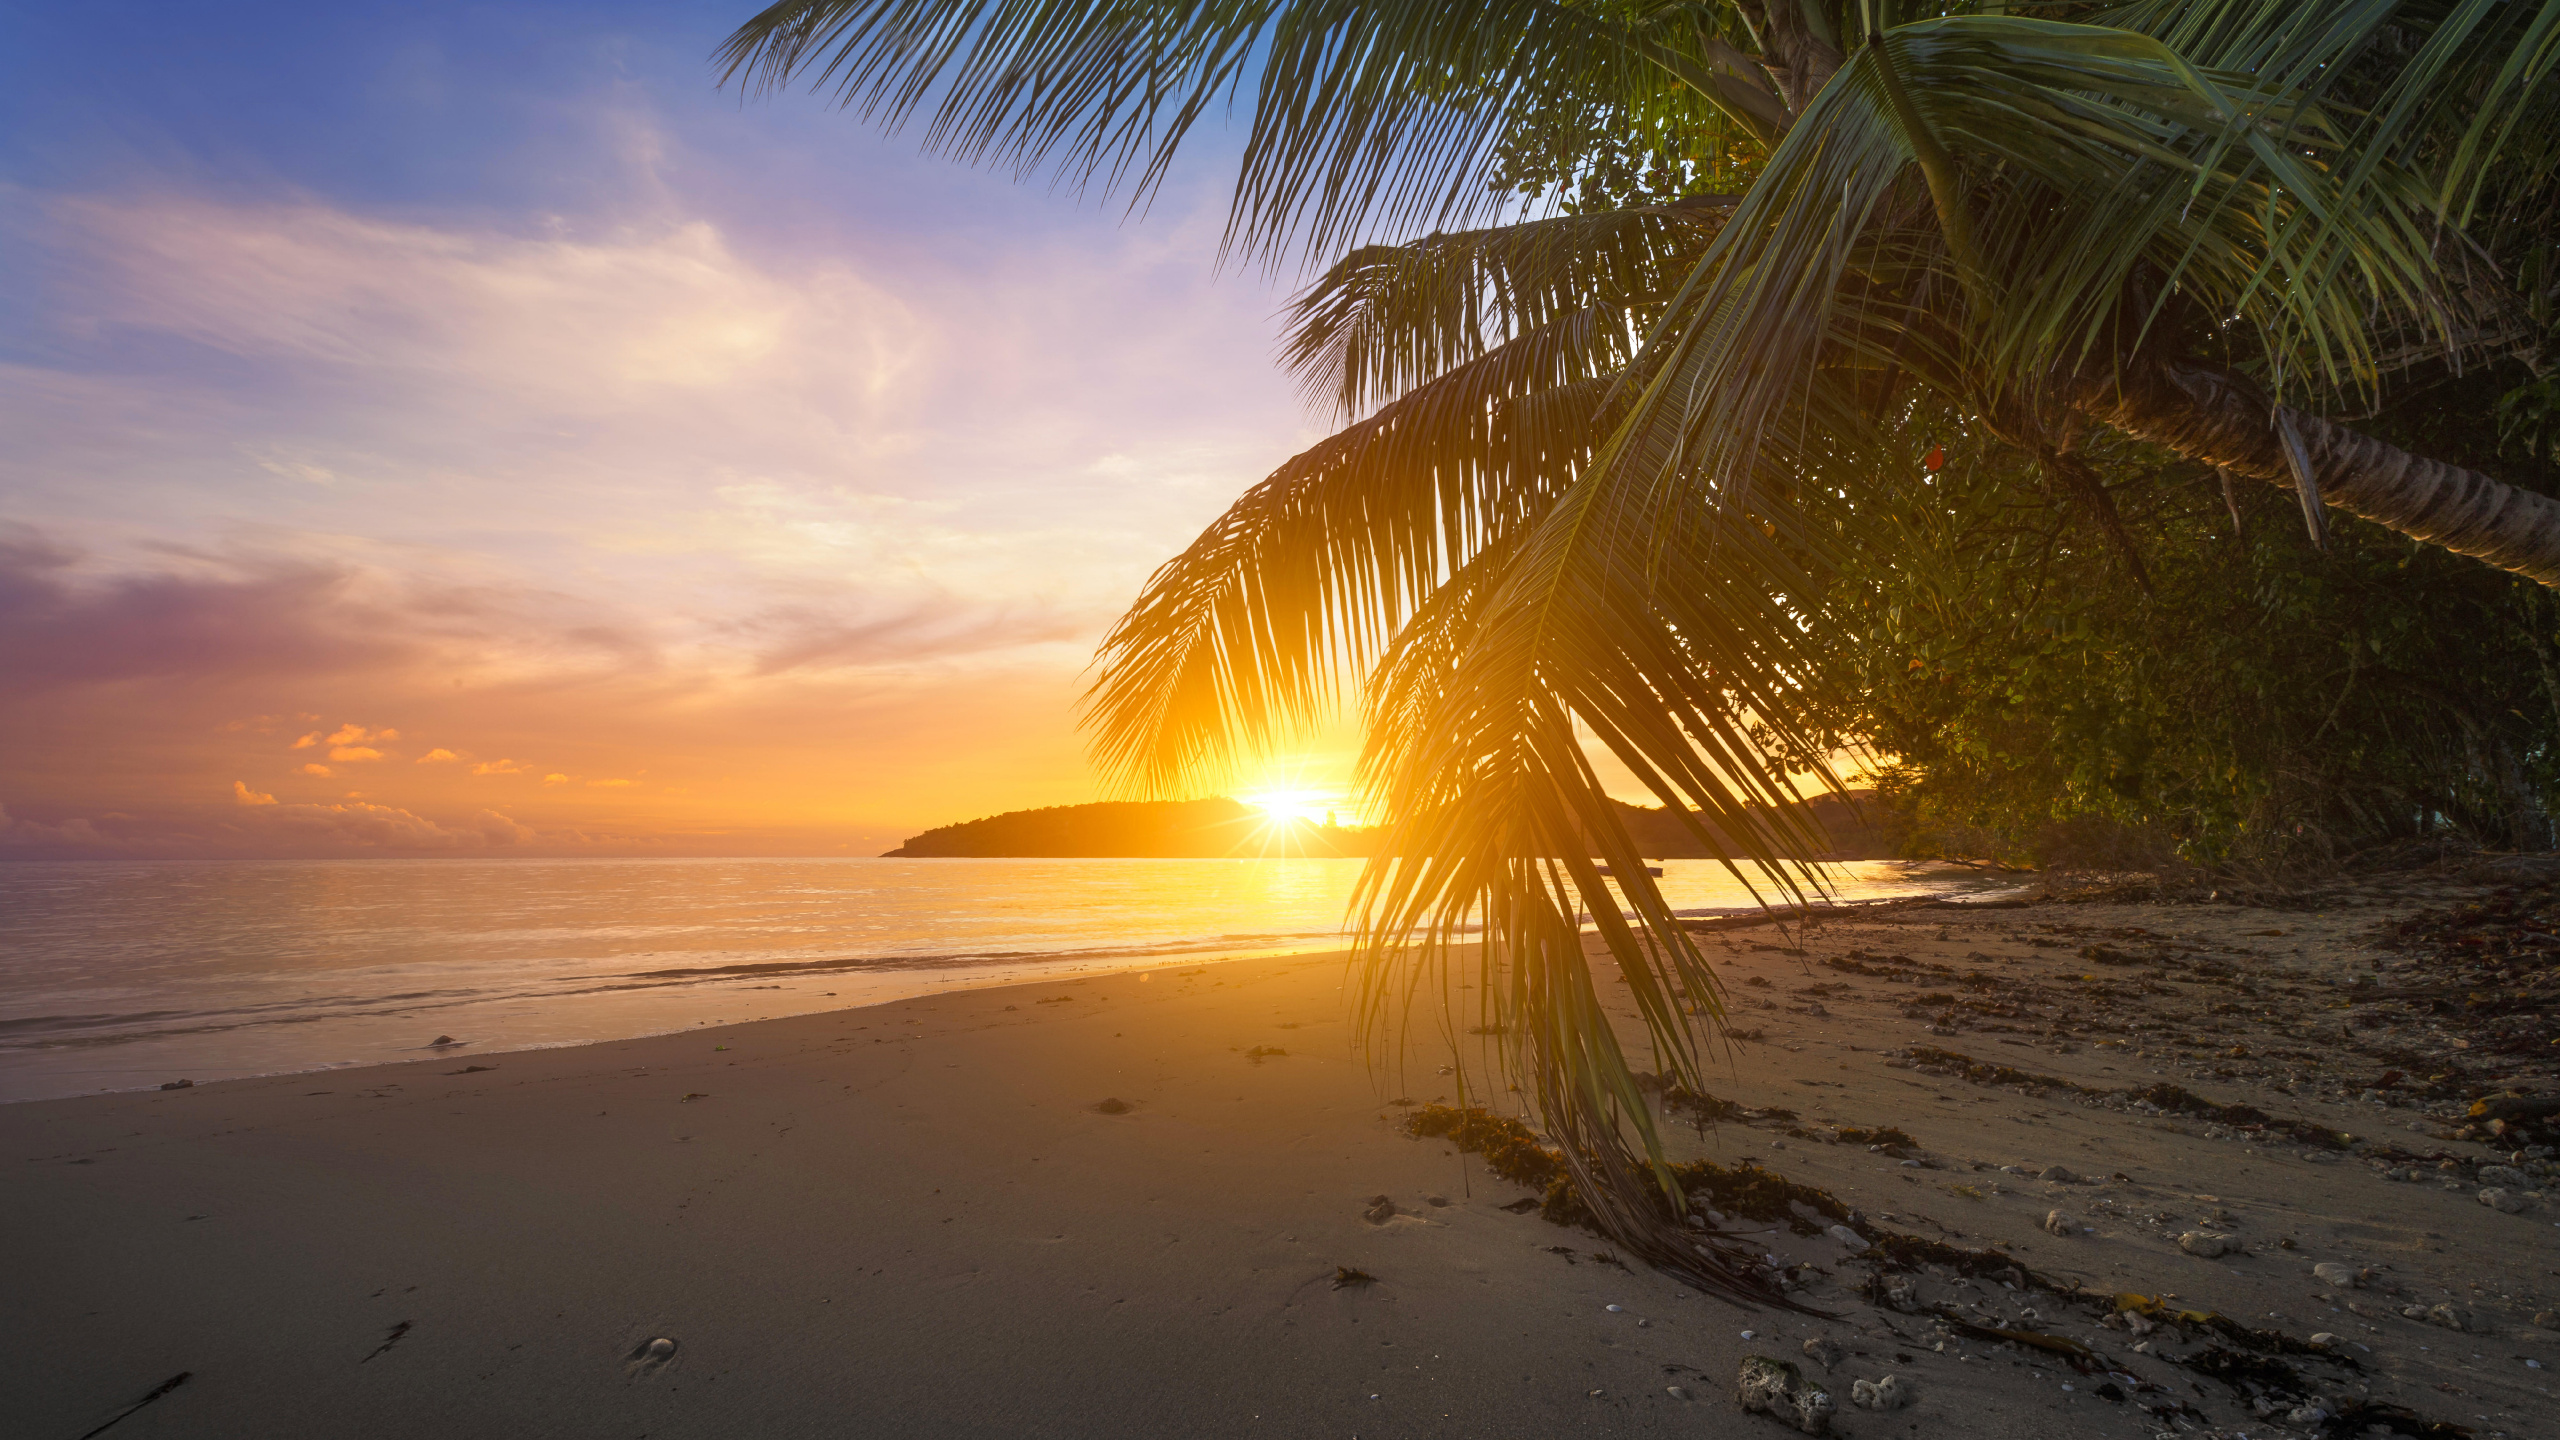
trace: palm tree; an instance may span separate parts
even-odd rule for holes
[[[2545,583],[2560,584],[2560,502],[2392,447],[2321,414],[2373,403],[2411,366],[2528,359],[2545,321],[2560,0],[2141,0],[2125,5],[1913,5],[1892,0],[1494,0],[1472,8],[1383,0],[783,0],[741,27],[724,52],[732,74],[773,86],[804,76],[891,127],[926,112],[929,146],[1143,198],[1211,107],[1252,91],[1228,238],[1233,254],[1269,262],[1334,252],[1372,230],[1427,238],[1354,250],[1299,297],[1289,350],[1311,388],[1364,418],[1272,474],[1156,576],[1106,644],[1091,711],[1100,759],[1139,789],[1172,790],[1207,779],[1358,688],[1368,709],[1362,783],[1394,828],[1358,902],[1365,1015],[1391,1033],[1419,992],[1474,990],[1604,1230],[1651,1261],[1728,1295],[1772,1294],[1740,1246],[1683,1235],[1653,1116],[1603,1007],[1581,933],[1586,910],[1636,1002],[1657,1071],[1697,1083],[1722,1009],[1712,970],[1644,872],[1589,758],[1595,741],[1721,852],[1797,896],[1820,888],[1787,773],[1821,751],[1808,727],[1825,573],[1845,548],[1878,542],[1860,496],[1952,429],[2005,442],[2112,525],[2080,441],[2101,426],[2296,492],[2316,540],[2332,507]],[[1578,107],[1635,125],[1710,116],[1767,146],[1767,167],[1744,195],[1497,225],[1490,158],[1524,117]]]

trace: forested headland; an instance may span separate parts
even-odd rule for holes
[[[1320,824],[1304,819],[1279,820],[1249,803],[1225,797],[1185,801],[1111,802],[1021,810],[932,829],[909,838],[883,858],[1167,858],[1362,857],[1377,854],[1385,843],[1384,828]],[[1890,858],[1895,852],[1882,826],[1887,814],[1872,791],[1845,797],[1821,796],[1808,806],[1832,844],[1822,858],[1833,860]],[[1666,809],[1620,803],[1621,818],[1648,858],[1710,858],[1716,853]]]

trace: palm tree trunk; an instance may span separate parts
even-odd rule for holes
[[[1801,114],[1841,65],[1844,57],[1828,37],[1818,33],[1803,0],[1745,0],[1756,21],[1762,52],[1761,63],[1775,82],[1786,103],[1789,123]]]
[[[2551,587],[2560,587],[2560,500],[2510,486],[2474,471],[2415,455],[2327,420],[2270,403],[2253,383],[2227,370],[2189,360],[2146,366],[2085,398],[2078,409],[2099,422],[2205,463],[2290,487],[2295,483],[2282,428],[2289,421],[2322,502],[2419,540],[2478,559]]]

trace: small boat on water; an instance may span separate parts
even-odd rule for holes
[[[1661,866],[1645,866],[1644,871],[1649,876],[1659,878],[1665,873]],[[1598,873],[1604,877],[1615,878],[1616,873],[1611,867],[1605,865],[1598,867]]]

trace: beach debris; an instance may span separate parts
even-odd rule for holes
[[[1604,1310],[1609,1313],[1622,1313],[1624,1306],[1612,1303],[1604,1306]]]
[[[2217,1258],[2241,1249],[2240,1242],[2232,1235],[2208,1231],[2187,1231],[2178,1236],[2176,1243],[2183,1252],[2203,1258]]]
[[[165,1091],[193,1088],[196,1083],[190,1079],[182,1079],[161,1083],[157,1089]]]
[[[1377,1283],[1377,1277],[1363,1270],[1351,1267],[1338,1266],[1330,1288],[1337,1289],[1362,1287]]]
[[[1688,1390],[1679,1385],[1671,1385],[1666,1387],[1666,1393],[1674,1398],[1685,1401],[1691,1398]]]
[[[1127,1101],[1114,1097],[1108,1097],[1090,1107],[1094,1112],[1105,1115],[1121,1115],[1129,1113],[1134,1107]]]
[[[2059,1237],[2069,1237],[2078,1233],[2077,1228],[2060,1209],[2049,1210],[2042,1224],[2043,1231]]]
[[[629,1352],[625,1360],[626,1373],[635,1378],[651,1374],[670,1363],[679,1350],[679,1343],[673,1338],[661,1336],[646,1340]]]
[[[2479,1191],[2477,1197],[2479,1204],[2507,1214],[2516,1214],[2528,1208],[2531,1203],[2523,1193],[2501,1187],[2489,1187]]]
[[[1482,1153],[1489,1168],[1497,1177],[1542,1191],[1565,1172],[1561,1155],[1538,1144],[1534,1133],[1521,1121],[1477,1107],[1460,1108],[1436,1103],[1424,1105],[1403,1118],[1403,1129],[1414,1138],[1447,1138],[1463,1153]]]
[[[1759,1355],[1750,1355],[1741,1360],[1736,1393],[1737,1402],[1746,1413],[1765,1413],[1810,1435],[1825,1435],[1837,1406],[1825,1389],[1806,1380],[1796,1365]]]
[[[1399,1213],[1397,1207],[1390,1197],[1382,1194],[1372,1197],[1362,1211],[1363,1218],[1372,1225],[1385,1225]]]
[[[1825,1337],[1814,1337],[1803,1342],[1803,1353],[1826,1370],[1834,1368],[1846,1353],[1838,1343]]]
[[[2324,1262],[2313,1265],[2314,1277],[2328,1285],[2341,1288],[2356,1288],[2364,1284],[2364,1277],[2353,1267],[2338,1262]]]
[[[412,1328],[412,1322],[403,1320],[388,1328],[382,1342],[358,1363],[363,1364],[391,1350]]]
[[[2340,1337],[2333,1332],[2316,1332],[2308,1337],[2308,1343],[2325,1348],[2334,1348],[2340,1341]]]
[[[1861,1408],[1883,1411],[1891,1411],[1906,1408],[1918,1398],[1917,1383],[1903,1374],[1889,1374],[1877,1380],[1856,1380],[1851,1387],[1852,1403]]]
[[[2493,1326],[2488,1316],[2472,1309],[2448,1303],[2441,1303],[2427,1309],[2423,1317],[2430,1323],[2466,1333],[2490,1333]]]
[[[90,1440],[136,1412],[154,1403],[192,1379],[192,1372],[182,1371],[163,1381],[135,1402],[82,1435],[79,1440]]]

